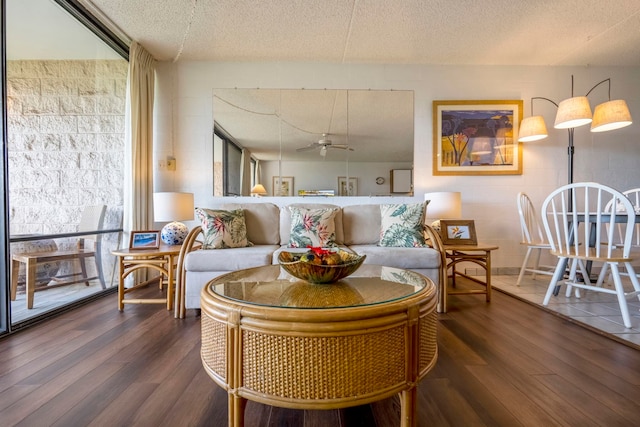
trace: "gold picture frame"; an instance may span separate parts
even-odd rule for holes
[[[474,220],[440,220],[440,232],[442,239],[444,245],[477,245],[477,238],[475,228]]]
[[[522,156],[522,144],[516,141],[523,112],[523,100],[490,100],[462,101],[433,101],[433,175],[521,175],[523,163]]]

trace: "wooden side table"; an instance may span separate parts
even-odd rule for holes
[[[475,294],[485,294],[487,303],[491,301],[491,251],[499,249],[497,245],[489,245],[481,243],[475,245],[457,245],[445,244],[444,249],[446,254],[447,264],[447,271],[451,269],[450,277],[452,290],[445,284],[441,301],[441,312],[447,312],[447,296],[452,295]],[[485,270],[485,280],[470,276],[456,268],[459,263],[464,263],[470,262],[480,266]],[[466,289],[464,290],[456,289],[456,276],[463,277],[482,286],[480,289]]]
[[[123,248],[112,251],[112,254],[118,258],[119,270],[118,293],[118,308],[121,312],[124,308],[124,304],[149,304],[166,303],[168,310],[172,310],[174,300],[175,278],[175,269],[177,258],[179,254],[181,246],[177,245],[170,246],[162,243],[158,249],[135,249]],[[129,288],[124,287],[125,278],[135,271],[145,268],[155,270],[160,273],[160,287],[167,283],[167,294],[166,298],[151,299],[140,299],[133,298],[125,299],[125,294],[135,291],[138,288],[149,284],[152,279],[136,284]],[[164,282],[163,276],[167,278]]]

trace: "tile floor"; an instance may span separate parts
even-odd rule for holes
[[[632,328],[628,329],[623,325],[622,318],[616,296],[602,293],[581,290],[582,298],[570,297],[565,297],[565,287],[563,286],[559,295],[552,298],[547,308],[556,313],[595,331],[603,334],[640,350],[640,302],[637,298],[627,299],[632,322]],[[535,280],[529,275],[522,282],[520,286],[515,286],[517,275],[492,275],[493,288],[541,307],[549,282],[549,276],[537,276]]]

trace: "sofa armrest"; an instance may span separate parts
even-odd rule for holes
[[[186,272],[184,267],[185,259],[188,253],[201,248],[201,242],[198,238],[203,232],[201,226],[196,226],[190,231],[182,245],[180,251],[176,268],[176,291],[175,305],[176,303],[174,317],[179,318],[184,318],[186,310],[185,305],[185,290]]]
[[[448,277],[447,274],[447,261],[446,254],[440,234],[429,225],[425,224],[424,228],[425,232],[425,236],[431,247],[439,252],[440,256],[439,282],[437,285],[438,296],[437,307],[437,312],[441,313],[445,313],[447,309],[446,304],[446,294]]]

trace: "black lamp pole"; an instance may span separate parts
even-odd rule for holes
[[[568,128],[568,146],[567,150],[568,158],[568,183],[571,184],[573,183],[573,176],[574,154],[574,128]],[[531,111],[533,115],[533,99],[540,99],[545,100],[553,104],[557,108],[560,106],[554,101],[548,98],[544,97],[531,97]],[[569,197],[569,205],[572,206],[572,196],[570,192]],[[573,75],[572,77],[572,94],[573,92]]]

